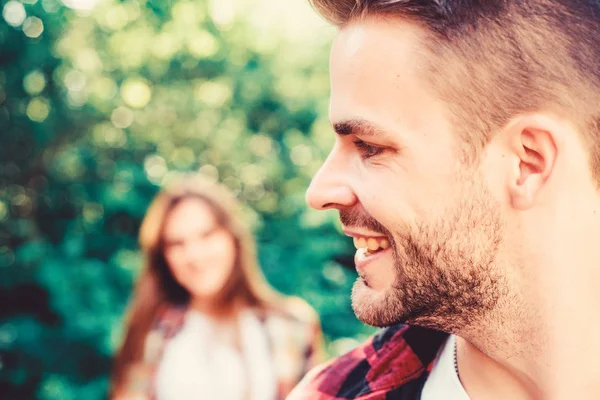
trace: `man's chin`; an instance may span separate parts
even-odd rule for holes
[[[383,289],[375,289],[369,286],[365,280],[359,277],[354,284],[351,297],[353,310],[358,319],[365,324],[381,328],[391,326],[403,322],[403,315],[401,304],[394,299],[389,288]]]

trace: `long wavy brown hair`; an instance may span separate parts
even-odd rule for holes
[[[124,341],[116,357],[113,371],[111,389],[112,395],[121,391],[127,371],[127,367],[141,361],[143,357],[145,339],[159,314],[165,307],[186,305],[191,295],[177,282],[171,272],[164,257],[163,228],[171,210],[183,200],[194,199],[205,202],[213,212],[219,225],[225,229],[233,236],[236,254],[233,272],[218,296],[218,306],[225,308],[232,304],[242,304],[253,307],[266,308],[277,308],[283,298],[267,283],[258,266],[254,241],[250,231],[241,214],[241,206],[232,193],[224,186],[196,175],[183,177],[169,185],[158,194],[152,202],[142,223],[139,235],[140,246],[144,254],[145,264],[137,282],[126,320]]]

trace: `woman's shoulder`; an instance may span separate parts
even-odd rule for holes
[[[265,308],[264,312],[267,317],[275,317],[282,318],[291,322],[293,322],[310,325],[319,324],[319,318],[317,312],[304,300],[295,296],[284,296],[275,303]]]
[[[152,331],[161,331],[167,336],[172,336],[180,330],[185,320],[188,308],[183,305],[169,305],[171,304],[162,306],[158,311],[157,315],[153,323]]]

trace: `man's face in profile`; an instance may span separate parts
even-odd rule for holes
[[[503,271],[497,258],[503,243],[502,209],[488,188],[480,170],[480,162],[467,163],[464,156],[466,147],[451,120],[447,106],[439,99],[424,77],[427,66],[419,28],[400,21],[366,20],[352,23],[342,28],[331,50],[331,89],[330,118],[338,138],[327,160],[315,177],[307,194],[309,204],[317,209],[335,208],[339,210],[342,223],[347,234],[353,237],[358,248],[355,260],[359,276],[352,293],[353,309],[363,322],[377,326],[384,326],[404,322],[450,331],[458,330],[495,308],[506,286]]]

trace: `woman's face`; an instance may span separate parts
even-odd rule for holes
[[[230,233],[219,225],[210,207],[202,200],[193,198],[183,200],[174,207],[168,215],[163,232],[164,248],[164,256],[171,271],[176,280],[196,299],[213,299],[225,285],[233,271],[236,257],[234,239]]]

